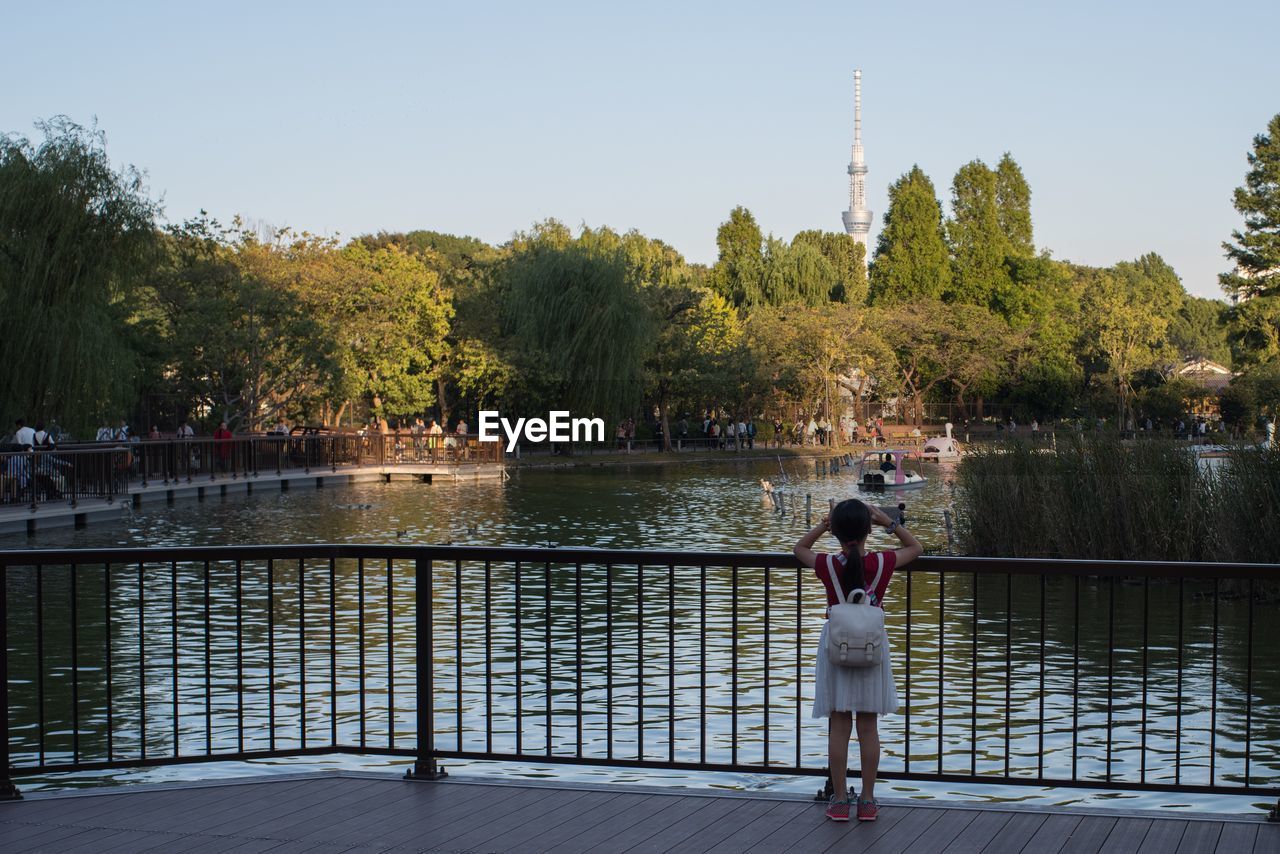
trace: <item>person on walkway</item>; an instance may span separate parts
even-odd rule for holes
[[[45,428],[43,421],[37,421],[33,435],[33,445],[37,448],[46,448],[53,447],[56,443],[53,434]]]
[[[829,718],[828,766],[831,774],[832,793],[825,815],[835,821],[849,821],[851,801],[856,800],[856,816],[859,821],[875,821],[879,810],[874,791],[880,755],[878,715],[895,713],[899,705],[891,664],[891,649],[886,638],[884,660],[870,667],[845,667],[831,662],[826,651],[828,625],[824,625],[817,651],[813,718]],[[890,520],[882,510],[855,499],[846,499],[795,544],[792,552],[806,567],[812,567],[824,587],[828,608],[840,602],[845,591],[862,590],[870,605],[883,608],[883,600],[894,570],[917,558],[924,549],[916,538],[901,525]],[[848,748],[855,717],[860,753],[861,795],[847,791]],[[888,533],[896,534],[902,546],[895,550],[866,554],[865,544],[873,524],[885,526]],[[822,535],[829,532],[841,543],[838,554],[817,553],[813,546]]]
[[[195,434],[194,429],[190,425],[188,421],[184,420],[179,425],[176,435],[178,439],[189,439],[194,438]]]
[[[225,472],[228,468],[232,452],[232,433],[228,428],[227,421],[221,421],[213,436],[218,465],[220,470]]]
[[[757,433],[757,429],[753,419],[749,418],[745,425],[745,432],[747,445],[748,449],[754,449],[754,439]]]
[[[25,424],[25,420],[20,418],[15,421],[15,431],[13,441],[15,444],[23,446],[33,446],[36,444],[35,439],[35,430]]]

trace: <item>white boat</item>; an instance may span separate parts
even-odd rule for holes
[[[912,452],[906,449],[883,449],[865,452],[860,462],[858,476],[858,485],[860,489],[876,491],[924,486],[928,479],[915,471],[909,470],[906,466]]]
[[[961,447],[959,442],[955,440],[952,434],[953,425],[948,421],[945,426],[946,436],[929,438],[915,456],[919,459],[942,462],[959,460],[961,454]]]

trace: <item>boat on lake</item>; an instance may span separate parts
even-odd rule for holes
[[[909,450],[890,448],[865,452],[862,456],[859,466],[858,485],[860,489],[875,491],[923,486],[928,480],[918,472],[907,468],[908,461],[913,452]]]
[[[945,426],[945,436],[929,438],[920,450],[912,456],[918,459],[940,462],[957,461],[961,455],[961,445],[952,435],[953,426],[949,421]]]

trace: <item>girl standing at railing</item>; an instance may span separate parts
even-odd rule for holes
[[[825,815],[835,821],[849,821],[851,802],[846,787],[848,750],[855,714],[861,761],[860,771],[864,791],[856,797],[856,814],[859,821],[875,821],[879,809],[873,794],[880,755],[878,715],[896,712],[898,704],[887,639],[881,663],[866,667],[847,667],[832,663],[826,654],[828,626],[824,625],[817,653],[814,716],[829,718],[829,768],[833,790]],[[918,557],[924,549],[916,538],[900,524],[892,521],[882,510],[851,498],[836,505],[831,513],[800,539],[792,549],[796,557],[815,572],[824,585],[828,608],[840,602],[836,587],[849,598],[854,591],[862,590],[870,604],[880,608],[893,571]],[[872,524],[884,526],[887,532],[898,536],[902,546],[895,550],[867,554],[864,546]],[[812,546],[828,530],[840,541],[841,551],[835,554],[815,552]]]

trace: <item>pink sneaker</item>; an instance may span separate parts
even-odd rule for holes
[[[831,820],[841,822],[847,822],[850,818],[850,802],[847,800],[839,800],[834,794],[830,797],[826,813],[826,817]]]
[[[878,804],[874,799],[868,800],[864,800],[860,798],[857,802],[856,814],[858,821],[863,822],[876,821],[878,814]]]

